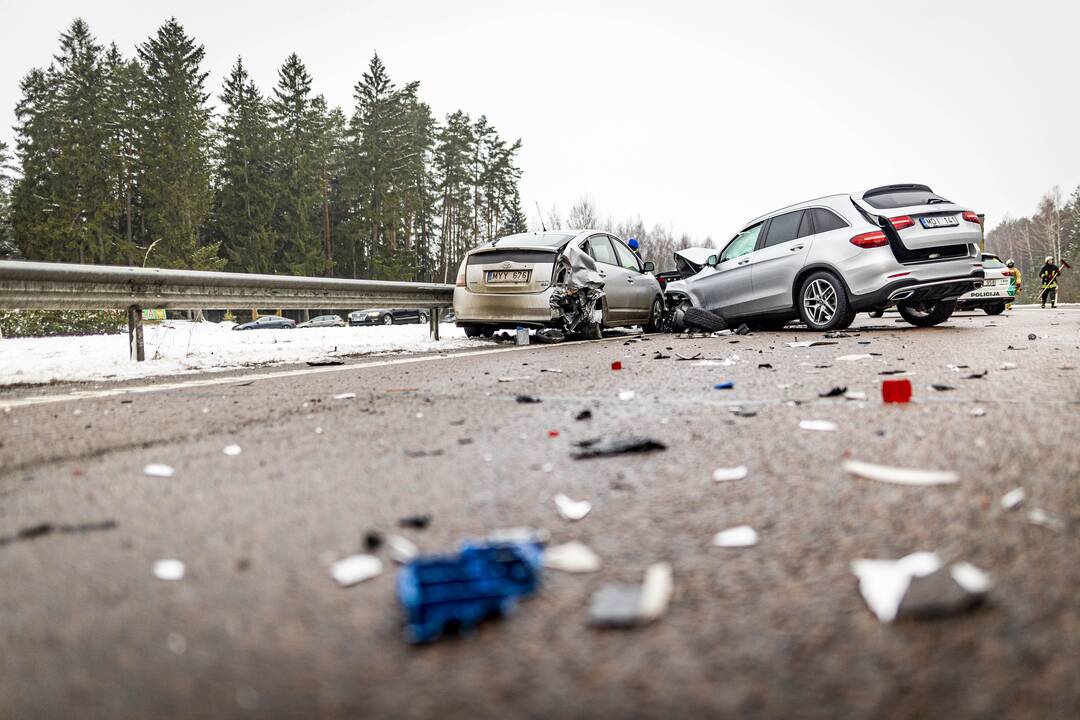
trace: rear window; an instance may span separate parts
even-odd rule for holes
[[[892,209],[910,206],[940,203],[949,203],[950,201],[934,193],[927,188],[897,188],[895,189],[884,189],[867,191],[863,196],[863,200],[876,209]]]
[[[574,237],[574,234],[558,233],[542,233],[524,233],[508,235],[498,239],[492,243],[493,246],[538,247],[558,247],[564,244]]]
[[[983,255],[982,260],[984,268],[1000,268],[1006,266],[999,259],[993,256]]]
[[[821,208],[814,208],[810,211],[813,216],[815,232],[820,233],[828,232],[846,227],[849,224],[832,211]]]

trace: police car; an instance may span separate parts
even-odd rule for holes
[[[1005,265],[998,256],[992,253],[982,252],[984,278],[982,286],[961,296],[957,302],[957,310],[983,309],[987,314],[996,315],[1003,312],[1007,304],[1014,302],[1016,294],[1016,279],[1013,270]]]

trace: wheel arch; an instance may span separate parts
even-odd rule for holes
[[[851,290],[841,272],[834,266],[827,263],[817,262],[805,266],[799,271],[794,280],[791,292],[791,307],[798,312],[798,294],[802,285],[809,276],[818,271],[826,271],[835,276],[839,281],[843,287],[846,295],[850,299],[852,295]]]

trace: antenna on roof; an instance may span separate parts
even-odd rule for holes
[[[534,201],[538,214],[541,224],[543,231],[547,233],[546,227],[538,203],[538,201]]]

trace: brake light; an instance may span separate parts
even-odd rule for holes
[[[890,221],[893,226],[897,231],[911,227],[915,225],[913,218],[906,216],[899,216],[891,218]]]
[[[456,287],[466,287],[466,261],[463,261],[460,265],[456,280]]]
[[[962,216],[963,220],[972,223],[977,224],[981,224],[979,218],[977,214],[971,211],[963,211]]]
[[[873,232],[863,233],[855,236],[850,239],[851,243],[861,248],[873,248],[886,246],[889,242],[885,234],[880,231],[871,231]]]

